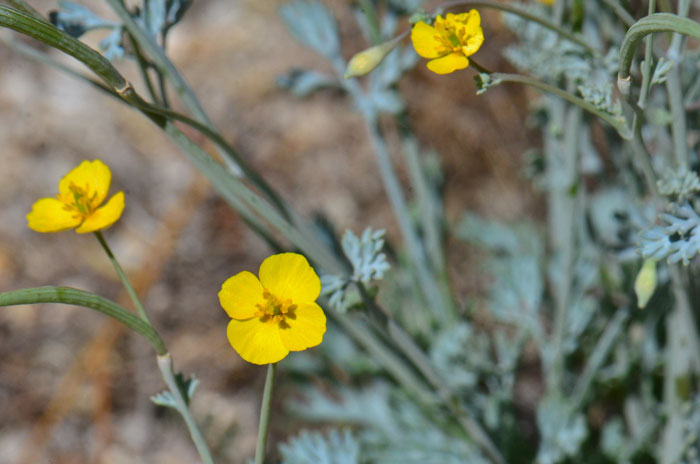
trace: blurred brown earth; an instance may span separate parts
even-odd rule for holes
[[[34,63],[0,45],[0,269],[0,291],[45,285],[67,285],[95,292],[128,305],[113,271],[94,238],[73,233],[39,234],[27,229],[24,216],[37,198],[55,195],[58,180],[83,159],[101,158],[113,169],[113,192],[124,189],[128,203],[122,219],[104,234],[137,287],[145,292],[145,302],[181,371],[195,374],[201,383],[193,407],[211,443],[223,443],[217,451],[224,462],[242,463],[253,454],[264,369],[244,363],[229,346],[225,334],[227,319],[216,296],[223,280],[243,269],[254,271],[270,250],[208,186],[172,144],[137,112],[50,67]],[[391,239],[399,238],[359,116],[345,96],[326,90],[300,101],[276,87],[275,78],[293,67],[328,70],[329,66],[290,37],[277,13],[282,1],[199,0],[170,35],[169,54],[197,92],[205,108],[227,139],[302,213],[324,212],[339,231],[349,228],[359,233],[367,226],[387,229]],[[0,463],[190,463],[198,460],[180,418],[151,404],[148,397],[164,388],[148,344],[98,315],[76,307],[47,305],[1,309],[0,319]],[[439,151],[446,178],[446,210],[451,223],[467,208],[495,217],[516,218],[532,212],[536,203],[520,177],[521,153],[538,142],[524,127],[528,101],[522,88],[500,86],[477,98],[470,70],[446,76],[430,74],[421,62],[401,83],[420,142]],[[483,12],[486,43],[477,56],[490,69],[507,69],[498,52],[510,40],[497,15]],[[450,255],[454,281],[461,298],[479,286],[479,274],[467,248],[452,240]],[[328,2],[340,20],[346,57],[365,47],[345,1]],[[272,443],[296,431],[297,424],[275,409]],[[132,82],[140,82],[137,70],[131,61],[117,64]],[[30,2],[44,15],[56,6],[51,0]],[[111,18],[105,4],[83,0],[85,4]],[[94,47],[101,37],[96,31],[83,38]]]

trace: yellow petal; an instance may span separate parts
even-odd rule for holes
[[[303,255],[293,253],[283,253],[270,256],[264,260],[260,267],[259,274],[260,280],[264,288],[268,289],[272,294],[281,300],[291,299],[293,303],[299,305],[314,302],[319,296],[321,289],[320,279]]]
[[[243,321],[232,319],[229,323],[227,329],[227,336],[230,343],[234,349],[242,358],[248,362],[259,365],[272,363],[276,363],[285,357],[290,352],[284,345],[280,337],[280,331],[277,323],[269,322],[261,322],[258,317]]]
[[[221,305],[229,316],[234,319],[247,319],[253,317],[258,309],[255,305],[265,303],[263,296],[263,288],[257,277],[248,271],[243,271],[231,277],[224,282],[220,291],[218,294]]]
[[[110,226],[118,220],[122,213],[125,205],[124,202],[124,192],[118,192],[110,198],[110,200],[103,206],[92,212],[76,230],[77,233],[86,233],[104,229]]]
[[[322,342],[323,336],[326,330],[326,318],[322,309],[315,303],[309,303],[296,308],[294,312],[293,317],[287,316],[281,325],[279,330],[282,341],[286,348],[291,351],[300,351],[318,345]]]
[[[73,184],[87,191],[90,195],[96,194],[95,199],[90,202],[94,206],[101,204],[107,196],[111,180],[111,172],[108,166],[107,166],[99,160],[89,161],[86,160],[63,177],[59,183],[59,192],[61,196],[73,197],[69,186]]]
[[[466,28],[466,33],[473,33],[478,28],[480,28],[481,20],[480,15],[478,11],[473,9],[468,12],[460,14],[456,16],[455,21],[463,24]]]
[[[78,226],[82,219],[76,210],[65,210],[65,204],[54,198],[43,198],[34,203],[31,213],[27,214],[28,227],[33,230],[39,232],[56,232],[72,228]]]
[[[481,46],[484,41],[484,37],[482,33],[481,35],[474,35],[467,38],[466,44],[462,46],[462,51],[466,56],[470,56],[477,52]]]
[[[442,42],[437,38],[439,35],[438,31],[433,27],[422,21],[415,24],[411,32],[411,40],[416,51],[422,58],[436,58],[441,55],[438,50],[444,48]]]
[[[428,69],[438,74],[447,74],[459,69],[463,69],[467,67],[470,61],[461,53],[452,53],[443,57],[431,60],[427,64]]]

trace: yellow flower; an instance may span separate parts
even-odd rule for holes
[[[480,16],[477,10],[471,10],[467,13],[456,14],[448,13],[444,19],[438,14],[433,27],[422,21],[415,24],[411,33],[411,39],[416,52],[422,57],[432,59],[427,64],[428,69],[438,74],[447,74],[459,69],[465,69],[469,64],[468,57],[477,52],[485,39],[480,24]]]
[[[100,207],[107,195],[111,180],[111,172],[108,166],[98,160],[84,161],[61,179],[58,188],[59,192],[56,198],[43,198],[34,203],[32,211],[26,215],[29,228],[38,232],[55,232],[75,228],[77,233],[85,233],[97,231],[108,227],[118,220],[124,208],[124,195],[121,191],[112,196],[106,204]]]
[[[541,3],[549,5],[553,5],[555,1],[556,0],[537,0]]]
[[[288,355],[290,351],[300,351],[321,344],[326,328],[326,318],[321,308],[315,302],[321,291],[320,279],[303,256],[293,253],[283,253],[270,256],[263,261],[259,270],[259,278],[247,271],[240,272],[224,282],[218,295],[221,305],[232,320],[228,323],[227,334],[230,344],[243,359],[251,363],[260,364],[276,363]]]

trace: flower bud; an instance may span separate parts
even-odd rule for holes
[[[656,265],[656,261],[652,259],[646,259],[635,280],[634,288],[637,299],[638,308],[643,309],[647,304],[654,292],[657,284]]]
[[[347,66],[344,76],[345,79],[366,75],[377,67],[383,60],[395,47],[404,34],[383,43],[364,50],[354,55],[350,60]]]

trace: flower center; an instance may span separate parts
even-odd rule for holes
[[[289,299],[282,300],[274,295],[270,293],[268,289],[263,289],[263,295],[264,303],[256,304],[258,310],[255,314],[255,317],[259,317],[262,322],[278,323],[281,327],[288,326],[286,322],[287,317],[295,319],[294,311],[296,310],[297,306]]]
[[[90,194],[88,185],[84,188],[72,183],[69,185],[70,194],[63,195],[59,198],[64,204],[64,209],[68,211],[72,210],[77,212],[81,217],[85,218],[93,212],[96,208],[95,202],[97,195],[97,191]]]

